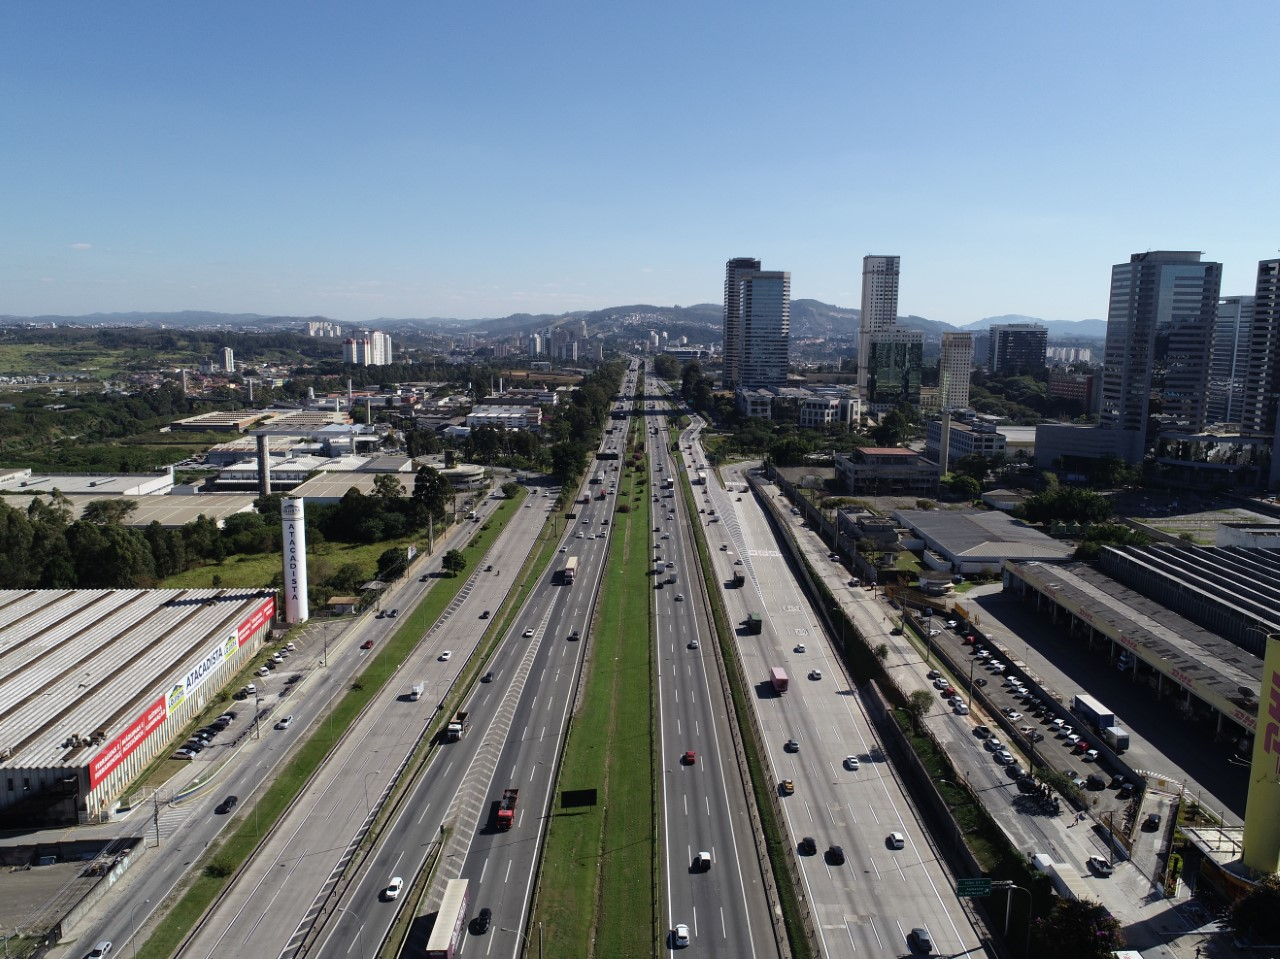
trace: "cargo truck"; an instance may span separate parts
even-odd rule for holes
[[[420,683],[416,683],[411,686],[409,697],[411,701],[416,701],[420,700],[425,687]]]
[[[668,570],[668,575],[667,582],[672,585],[676,584],[678,580],[677,570],[673,569]]]
[[[504,790],[498,804],[497,815],[497,828],[502,831],[507,831],[512,827],[518,798],[518,789],[509,788]]]
[[[565,565],[562,570],[562,582],[566,585],[572,584],[576,578],[576,573],[578,565],[578,558],[575,556],[571,556],[566,559]]]
[[[768,678],[775,692],[780,694],[788,690],[789,680],[785,670],[781,667],[770,667]]]
[[[434,926],[429,936],[424,955],[428,959],[454,959],[465,925],[468,908],[468,879],[453,879],[446,882],[445,890]]]
[[[459,741],[466,733],[469,729],[469,713],[464,710],[459,710],[450,720],[446,728],[446,741],[451,742]]]
[[[747,631],[748,634],[762,634],[762,619],[759,613],[749,613],[746,621]]]
[[[734,572],[732,578],[732,588],[742,588],[745,584],[745,575],[741,572]]]
[[[1102,738],[1106,743],[1115,753],[1120,754],[1129,748],[1130,742],[1129,735],[1126,730],[1118,726],[1113,725],[1104,728],[1102,731]]]
[[[668,476],[665,481],[664,488],[668,490],[673,490],[675,485],[674,477]]]
[[[1072,700],[1072,712],[1093,730],[1100,733],[1105,729],[1116,725],[1114,713],[1093,697],[1078,693]]]

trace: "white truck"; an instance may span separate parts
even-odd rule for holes
[[[410,701],[416,701],[420,700],[425,686],[421,683],[416,683],[411,686],[409,694]]]

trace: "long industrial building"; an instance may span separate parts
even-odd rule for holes
[[[114,804],[135,777],[173,740],[265,642],[275,611],[275,594],[265,590],[0,590],[0,825],[49,825],[94,821],[111,816]]]

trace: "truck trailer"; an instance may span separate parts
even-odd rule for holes
[[[1128,749],[1130,744],[1129,734],[1121,727],[1113,725],[1103,728],[1102,737],[1104,741],[1115,753],[1119,754]]]
[[[770,667],[768,678],[771,683],[775,693],[780,694],[788,690],[789,680],[785,670],[781,667]]]
[[[1083,694],[1076,694],[1072,702],[1072,712],[1093,730],[1100,733],[1105,729],[1116,725],[1115,715],[1099,701],[1091,696]]]
[[[510,788],[504,790],[498,804],[496,826],[501,831],[510,830],[513,824],[518,797],[518,789]]]
[[[732,578],[732,588],[742,588],[745,584],[745,575],[741,572],[734,572]]]
[[[561,571],[562,581],[565,585],[570,585],[575,581],[578,564],[578,558],[575,556],[571,556],[566,559],[565,564]]]
[[[450,720],[446,728],[446,741],[451,742],[457,742],[462,738],[469,729],[470,724],[469,719],[469,712],[460,709]]]
[[[454,879],[447,881],[444,893],[434,926],[428,940],[424,954],[427,959],[453,959],[465,927],[468,904],[468,879]]]
[[[746,630],[748,634],[762,634],[762,617],[757,613],[752,612],[748,614],[746,622]]]

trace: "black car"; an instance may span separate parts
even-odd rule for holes
[[[827,861],[833,865],[841,865],[845,863],[845,855],[841,846],[837,845],[831,845],[827,851],[826,856]]]
[[[816,842],[814,838],[806,836],[801,839],[798,848],[800,855],[816,855]]]
[[[494,675],[492,671],[485,673],[481,678],[481,683],[488,683],[492,681],[494,677]]]
[[[215,812],[220,815],[226,814],[233,810],[238,803],[238,797],[234,795],[229,795],[215,808]]]
[[[1130,798],[1136,790],[1136,787],[1134,783],[1126,782],[1120,786],[1117,795],[1120,798]]]
[[[476,935],[481,935],[488,931],[492,920],[492,911],[487,907],[481,909],[477,915],[472,920],[470,924],[472,933]]]

